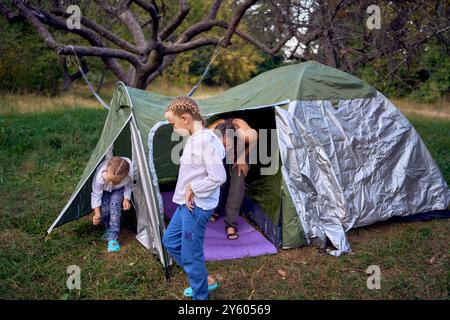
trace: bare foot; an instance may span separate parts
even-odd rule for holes
[[[238,239],[239,235],[236,230],[236,228],[232,226],[228,226],[226,230],[227,234],[228,241],[229,240],[234,240]]]

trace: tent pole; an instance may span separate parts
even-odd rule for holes
[[[171,281],[170,266],[165,266],[164,269],[164,276],[167,282],[170,282]]]

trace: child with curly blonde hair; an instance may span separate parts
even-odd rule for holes
[[[217,288],[217,282],[208,275],[204,259],[203,245],[206,225],[219,201],[220,187],[226,180],[226,174],[222,160],[225,156],[225,149],[219,138],[211,130],[204,128],[204,122],[197,104],[192,98],[183,96],[174,98],[165,112],[165,117],[172,126],[174,131],[183,136],[188,136],[180,161],[180,165],[177,183],[172,201],[179,205],[173,216],[163,237],[163,244],[179,265],[184,268],[191,286],[185,290],[183,294],[196,300],[206,300],[209,292]]]

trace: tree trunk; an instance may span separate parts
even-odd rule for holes
[[[100,94],[100,92],[103,86],[104,80],[106,74],[106,70],[102,70],[101,77],[98,85],[96,90],[97,94]]]
[[[61,59],[61,63],[63,72],[63,85],[60,93],[63,94],[69,90],[74,81],[82,77],[82,73],[78,70],[77,72],[72,75],[69,72],[67,64],[67,59],[68,58],[64,57]],[[81,60],[81,67],[84,73],[87,74],[89,70],[88,66],[84,60]]]

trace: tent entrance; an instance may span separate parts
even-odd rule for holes
[[[277,170],[264,171],[264,175],[262,169],[272,167],[271,163],[267,164],[257,163],[252,166],[246,180],[247,187],[246,194],[241,209],[241,213],[258,228],[261,232],[275,247],[292,248],[307,244],[303,227],[292,198],[281,174],[281,160],[278,143],[277,128],[274,105],[217,114],[212,115],[206,119],[206,126],[219,118],[236,117],[242,118],[248,122],[250,126],[256,129],[266,129],[268,133],[265,141],[268,145],[267,156],[276,160]],[[149,166],[156,177],[154,184],[161,192],[172,192],[175,188],[179,166],[173,163],[171,159],[171,151],[180,141],[171,141],[172,127],[166,122],[161,122],[154,126],[149,136]],[[169,209],[171,201],[171,196],[166,194],[166,201],[161,200],[161,212],[165,212],[166,218],[166,223],[168,223],[167,215],[172,214],[175,209]],[[283,105],[282,109],[287,109],[287,105]],[[182,149],[178,147],[181,154]],[[258,143],[262,143],[260,138]],[[275,159],[272,155],[276,155]]]
[[[239,240],[231,241],[226,238],[225,227],[223,217],[217,221],[208,223],[205,244],[205,258],[213,260],[276,253],[276,247],[281,246],[281,223],[280,208],[282,199],[281,188],[281,176],[278,165],[272,174],[267,175],[267,170],[272,164],[259,162],[252,164],[246,180],[247,190],[241,209],[242,216],[238,222],[239,227],[238,231],[240,236]],[[176,183],[176,177],[179,166],[172,163],[170,155],[173,146],[170,137],[172,129],[170,125],[162,123],[153,133],[152,154],[162,200],[166,224],[176,209],[177,205],[171,202]],[[234,117],[244,119],[249,125],[260,133],[260,129],[265,129],[266,133],[264,143],[268,145],[266,157],[271,157],[273,152],[279,162],[279,153],[277,144],[276,131],[272,132],[276,127],[274,108],[270,107],[257,108],[217,114],[208,118],[206,126],[219,118],[225,118]],[[221,256],[209,256],[208,252],[224,252]],[[252,244],[248,247],[243,243]],[[223,248],[230,248],[224,251]]]
[[[113,146],[118,138],[125,135],[124,134],[131,118],[131,113],[126,120],[125,118],[121,126],[113,127],[105,127],[102,133],[102,135],[83,173],[82,177],[68,201],[58,216],[46,232],[49,234],[56,228],[64,224],[78,219],[90,213],[91,211],[90,201],[91,187],[95,172],[100,163],[107,159],[111,154]]]

